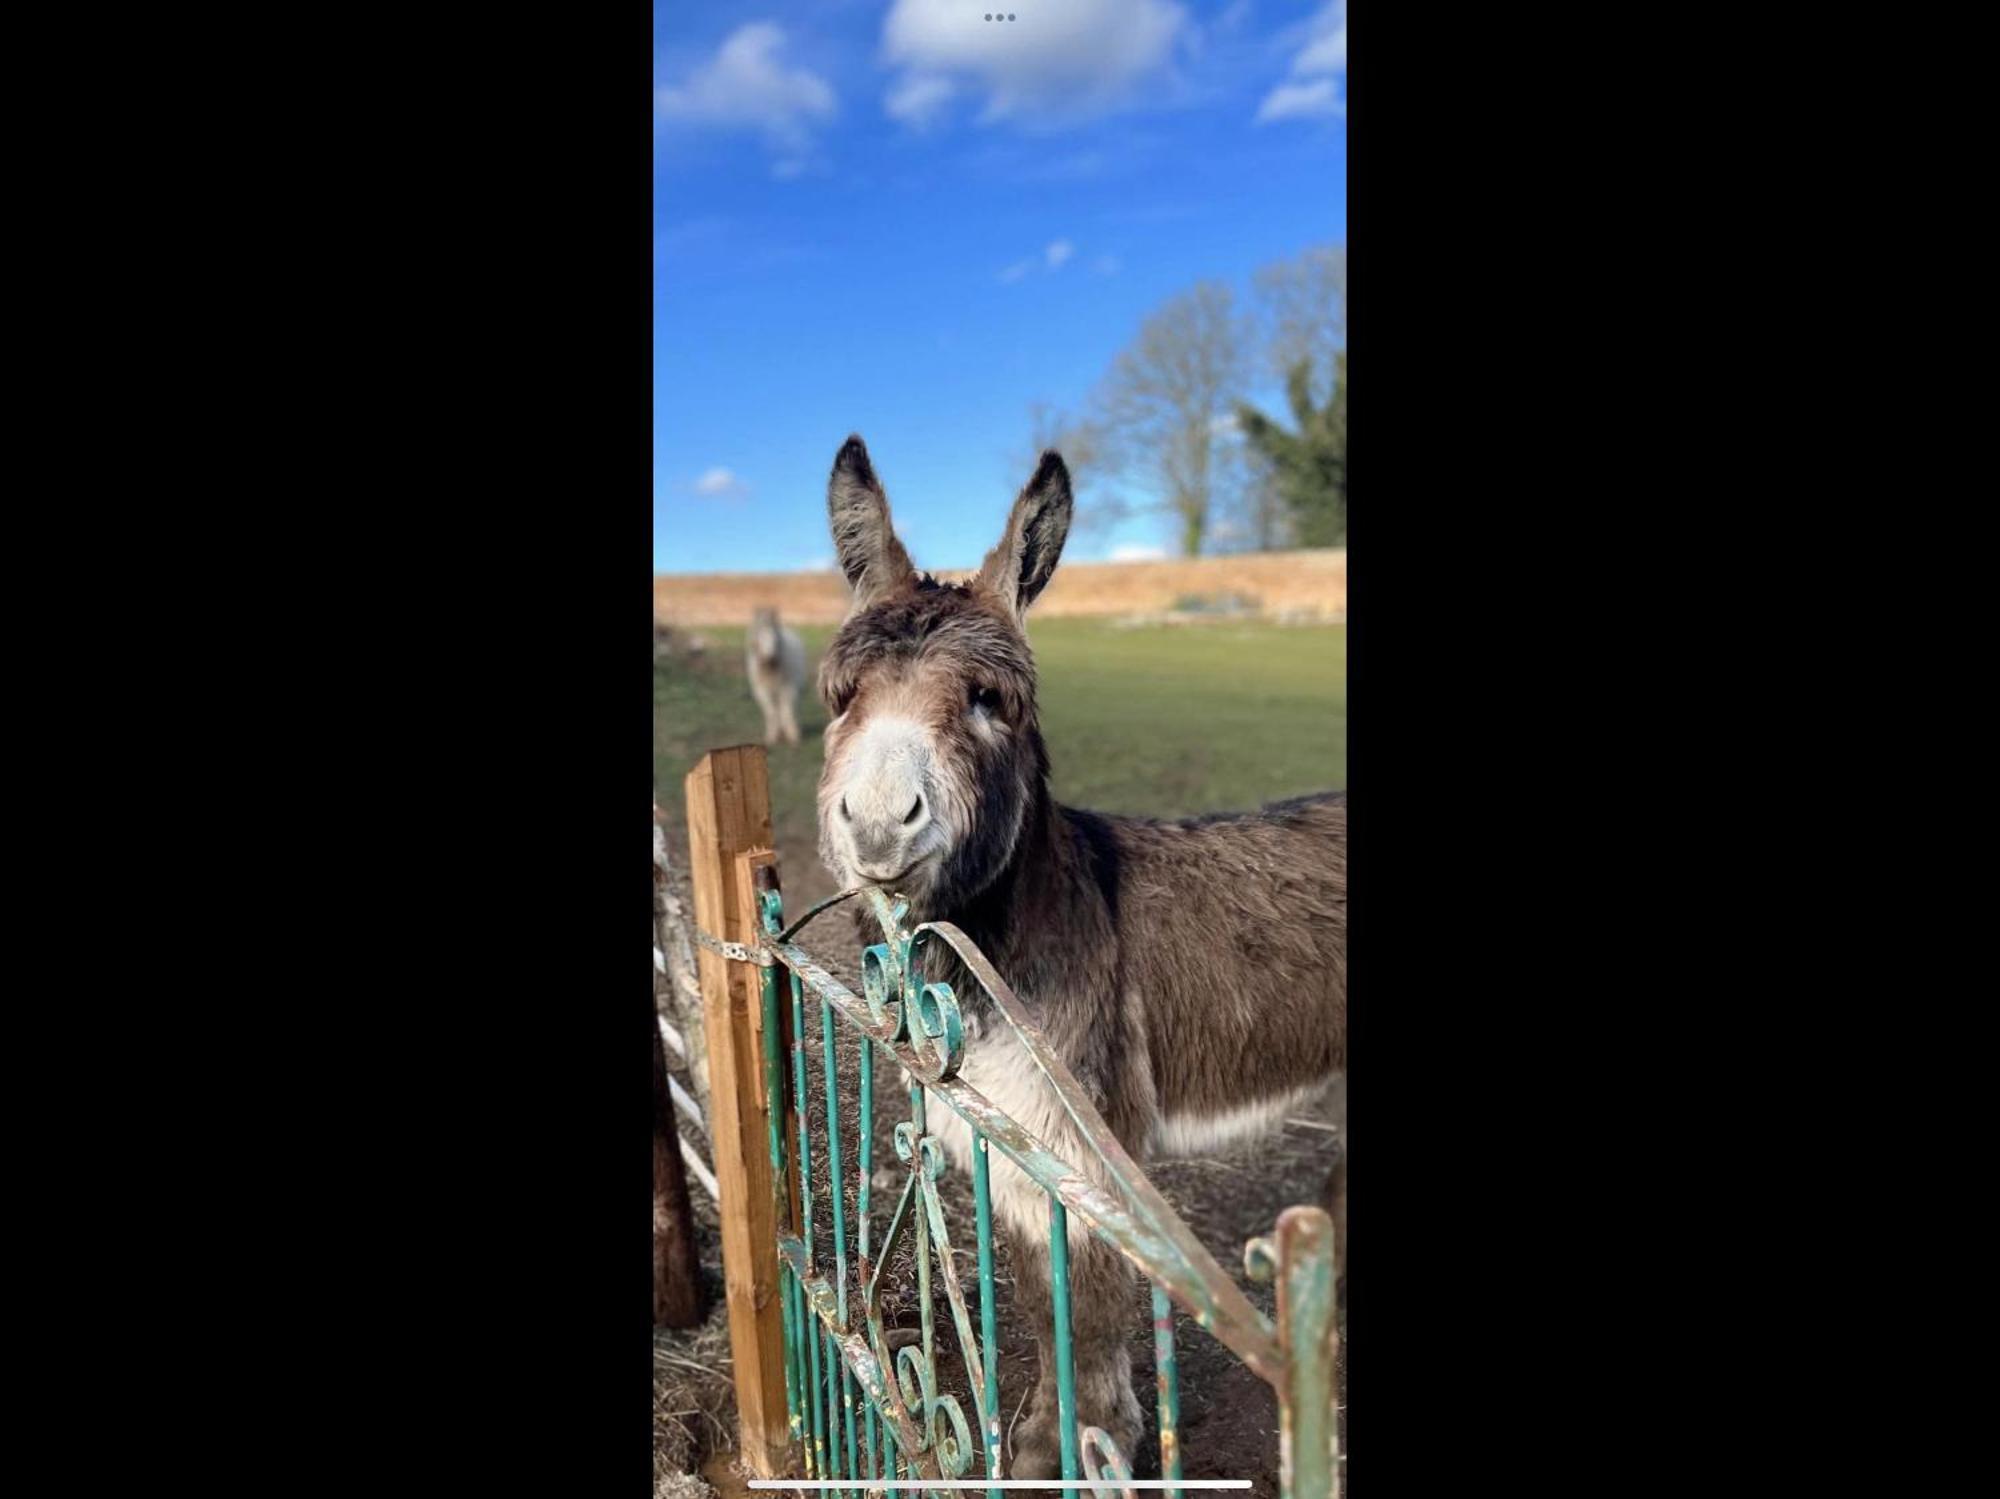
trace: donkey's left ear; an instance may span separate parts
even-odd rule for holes
[[[1059,454],[1052,450],[1043,454],[1034,474],[1016,500],[1000,543],[987,555],[979,575],[981,581],[1010,603],[1017,615],[1023,614],[1051,580],[1070,526],[1073,504],[1069,474]]]

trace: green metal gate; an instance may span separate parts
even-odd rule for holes
[[[1253,1281],[1275,1282],[1277,1319],[1260,1311],[1192,1234],[1122,1147],[1010,988],[963,932],[947,922],[906,925],[907,909],[872,888],[841,892],[786,926],[774,867],[766,854],[744,882],[754,884],[756,944],[697,933],[697,941],[721,958],[758,965],[765,1122],[775,1229],[785,1412],[796,1454],[792,1473],[865,1494],[883,1480],[1004,1478],[989,1158],[997,1149],[1047,1196],[1062,1476],[1110,1495],[1131,1478],[1130,1463],[1102,1430],[1078,1426],[1070,1339],[1069,1214],[1120,1253],[1151,1281],[1161,1473],[1170,1495],[1181,1475],[1174,1309],[1191,1317],[1275,1389],[1281,1414],[1279,1476],[1285,1499],[1331,1499],[1340,1492],[1335,1373],[1335,1266],[1331,1218],[1319,1207],[1297,1206],[1280,1213],[1273,1233],[1247,1243],[1244,1270]],[[966,1039],[951,985],[923,979],[927,957],[937,973],[941,945],[979,985],[1075,1122],[1111,1189],[1099,1185],[957,1077]],[[938,1182],[947,1165],[941,1142],[926,1133],[927,1096],[938,1098],[970,1126],[978,1275],[976,1316],[960,1283]],[[863,952],[863,993],[857,996],[795,939],[812,919],[854,898],[870,904],[884,939]],[[878,1238],[873,1197],[876,1051],[898,1062],[912,1081],[893,1135],[904,1182]],[[921,1341],[893,1349],[882,1317],[883,1274],[904,1241],[913,1245]],[[859,1035],[856,1222],[848,1223],[836,1037],[842,1026]],[[941,1274],[973,1412],[941,1384],[931,1277]],[[814,1139],[808,1025],[818,1023],[826,1138]],[[815,1251],[823,1199],[832,1263]]]

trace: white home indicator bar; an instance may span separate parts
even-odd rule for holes
[[[984,1489],[1051,1490],[1163,1490],[1169,1487],[1186,1490],[1247,1490],[1253,1486],[1250,1480],[1199,1479],[1163,1480],[1118,1480],[1107,1477],[1097,1480],[1049,1481],[1021,1479],[996,1479],[871,1480],[866,1478],[834,1480],[747,1479],[747,1488],[762,1490],[887,1490]]]

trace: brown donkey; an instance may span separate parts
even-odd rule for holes
[[[964,929],[1016,991],[1132,1157],[1196,1152],[1270,1127],[1345,1068],[1345,795],[1310,796],[1247,813],[1163,823],[1063,808],[1052,799],[1024,613],[1050,580],[1072,519],[1071,484],[1060,456],[1045,452],[980,572],[966,584],[941,583],[912,567],[862,441],[852,436],[838,453],[828,487],[831,530],[853,601],[821,664],[820,688],[831,714],[819,799],[821,856],[841,884],[873,883],[902,894],[915,921],[948,919]],[[1143,1426],[1125,1341],[1138,1308],[1130,1265],[1071,1216],[1069,1226],[1078,1421],[1103,1428],[1130,1459]],[[1014,1448],[1013,1475],[1049,1478],[1060,1470],[1044,1194],[996,1152],[991,1177],[997,1215],[1011,1242],[1020,1304],[1041,1344],[1039,1388]],[[977,987],[960,973],[925,973],[950,980],[963,1008],[967,1047],[960,1076],[1065,1158],[1110,1185],[1055,1096]],[[969,1171],[970,1131],[951,1109],[933,1101],[927,1127]],[[1329,1186],[1342,1267],[1345,1263],[1345,1140]]]

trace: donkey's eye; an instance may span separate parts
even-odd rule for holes
[[[971,707],[985,710],[989,713],[997,714],[1001,706],[1001,696],[995,688],[974,684],[969,689],[969,703]]]

